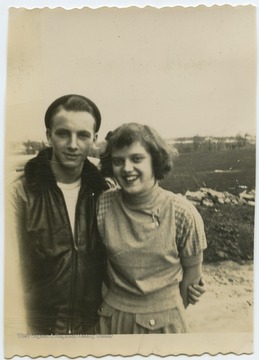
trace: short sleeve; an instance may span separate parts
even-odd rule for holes
[[[104,228],[105,216],[107,212],[110,207],[111,203],[115,193],[116,189],[110,189],[99,196],[97,203],[97,217],[98,229],[101,236],[102,237],[104,238]]]
[[[194,265],[202,261],[203,256],[202,255],[207,246],[207,243],[204,228],[204,224],[202,219],[200,215],[196,209],[192,204],[187,204],[181,209],[176,209],[176,238],[179,255],[181,259],[182,264],[186,266]]]

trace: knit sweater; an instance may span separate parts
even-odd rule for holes
[[[123,193],[121,189],[112,189],[102,194],[99,199],[98,226],[100,234],[107,249],[108,263],[108,273],[110,280],[110,287],[105,300],[109,305],[122,311],[133,312],[141,312],[160,311],[172,308],[176,299],[179,295],[179,287],[183,274],[183,266],[189,266],[196,265],[202,262],[202,254],[206,246],[206,241],[202,219],[193,205],[179,196],[161,188],[156,184],[147,194],[134,196]]]

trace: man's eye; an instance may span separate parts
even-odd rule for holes
[[[115,166],[119,166],[123,164],[123,160],[119,158],[112,158],[112,164]]]
[[[90,138],[90,134],[86,133],[81,133],[77,136],[79,136],[79,138],[83,139],[87,139]]]
[[[60,130],[56,132],[56,135],[61,137],[65,137],[68,136],[68,132],[64,130]]]

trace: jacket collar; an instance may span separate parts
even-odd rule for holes
[[[57,187],[56,180],[53,173],[50,165],[50,161],[52,156],[52,148],[46,148],[40,152],[36,157],[27,162],[25,166],[25,178],[27,183],[32,190],[39,192],[45,191],[49,189],[53,189]],[[83,191],[87,188],[94,192],[97,191],[98,193],[104,190],[109,189],[104,179],[97,168],[87,159],[86,159],[84,163],[81,175],[81,191]]]

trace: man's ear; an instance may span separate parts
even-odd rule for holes
[[[93,143],[93,147],[95,147],[98,139],[98,133],[96,133],[94,134]]]
[[[46,130],[46,137],[50,145],[52,144],[51,137],[51,131],[48,127]]]

